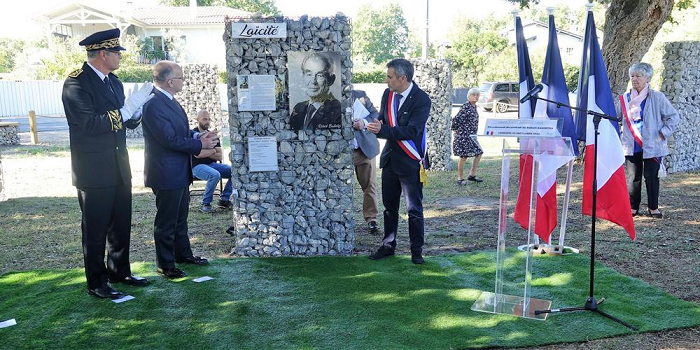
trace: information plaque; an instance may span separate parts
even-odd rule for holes
[[[248,137],[248,160],[249,172],[278,171],[277,145],[276,136],[269,136],[267,137]]]
[[[495,119],[491,118],[486,120],[484,131],[484,136],[511,137],[560,137],[557,125],[557,120],[551,119]]]
[[[275,75],[240,75],[237,77],[238,83],[238,105],[239,111],[272,111],[276,110],[275,87]]]

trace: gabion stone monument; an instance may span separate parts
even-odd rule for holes
[[[700,42],[670,42],[665,45],[665,51],[663,59],[663,68],[662,85],[660,91],[664,93],[680,114],[680,122],[674,133],[669,140],[670,156],[662,158],[669,173],[692,170],[700,168],[700,97],[698,97],[697,88],[700,77]],[[653,67],[657,70],[661,67]]]
[[[220,97],[218,87],[218,71],[216,65],[202,64],[182,64],[183,74],[185,83],[182,91],[175,96],[187,114],[189,125],[193,128],[197,126],[197,112],[202,109],[209,111],[211,116],[211,130],[216,130],[220,131],[224,128],[227,121],[222,114]],[[143,138],[143,133],[141,124],[135,129],[127,129],[126,134],[127,138]]]
[[[431,97],[431,107],[430,114],[427,124],[427,150],[431,165],[431,170],[446,171],[454,168],[451,158],[452,148],[451,114],[452,100],[452,69],[450,61],[441,59],[412,59],[411,61],[414,66],[414,81]]]
[[[228,86],[229,123],[232,152],[231,157],[234,185],[234,231],[236,246],[231,253],[244,256],[318,255],[350,254],[354,245],[354,224],[352,212],[352,197],[354,172],[349,142],[354,136],[351,124],[352,111],[351,96],[350,24],[345,16],[339,13],[333,18],[268,18],[260,17],[227,19],[225,33]],[[293,128],[289,121],[298,104],[290,105],[290,95],[299,95],[302,88],[298,83],[308,72],[298,67],[289,67],[289,59],[292,52],[310,55],[317,52],[330,54],[341,65],[326,72],[311,73],[314,77],[336,86],[325,93],[327,102],[333,101],[340,125],[314,124],[314,129]],[[269,151],[262,156],[254,149],[260,140],[266,140]],[[275,170],[258,171],[261,163],[272,164]],[[255,98],[265,101],[273,99],[274,103],[256,107]],[[282,37],[264,37],[284,30],[287,34]]]

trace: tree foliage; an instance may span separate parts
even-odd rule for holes
[[[6,38],[0,38],[0,73],[7,73],[11,72],[14,68],[16,63],[17,54],[23,51],[26,44],[24,40],[18,40]]]
[[[64,79],[71,71],[81,67],[83,62],[87,59],[85,48],[78,45],[77,40],[72,38],[65,40],[58,38],[53,39],[51,56],[46,58],[42,59],[42,66],[37,72],[37,79],[60,80]],[[122,57],[120,63],[120,69],[127,70],[131,68],[141,66],[137,63],[142,44],[138,37],[131,35],[125,35],[121,41],[121,45],[128,50],[122,52]],[[118,76],[120,70],[115,72]]]
[[[633,62],[639,62],[649,49],[654,39],[664,23],[672,19],[671,15],[672,9],[688,9],[697,5],[698,0],[598,0],[599,3],[610,4],[605,14],[604,35],[602,50],[607,69],[612,91],[617,92],[624,90],[628,82],[627,69]],[[540,0],[507,0],[513,3],[519,3],[523,8],[531,4],[537,4]],[[601,22],[599,17],[596,22]]]
[[[480,76],[485,69],[489,61],[504,51],[508,46],[508,40],[500,36],[497,28],[505,27],[505,22],[497,20],[492,17],[488,17],[482,20],[475,20],[464,17],[458,19],[453,27],[453,31],[449,33],[448,37],[451,43],[451,48],[447,50],[446,54],[447,58],[452,59],[455,70],[462,71],[457,76],[465,86],[474,86],[482,80]]]
[[[393,58],[403,57],[409,48],[409,30],[400,5],[393,3],[378,10],[373,9],[372,5],[363,5],[360,9],[356,18],[353,24],[353,29],[351,34],[353,44],[352,51],[353,55],[356,59],[367,60],[377,64],[383,63]]]
[[[280,16],[281,14],[275,3],[275,0],[197,0],[197,6],[225,6],[240,10],[251,12],[260,12],[264,15],[271,16]],[[174,6],[178,7],[189,6],[189,0],[160,0],[160,4],[168,6]]]

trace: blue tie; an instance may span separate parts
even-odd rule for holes
[[[398,112],[400,101],[403,96],[401,94],[395,93],[394,104],[395,110]],[[398,116],[397,117],[398,119]]]

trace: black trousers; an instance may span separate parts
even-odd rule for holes
[[[382,171],[382,200],[385,208],[384,213],[384,242],[389,245],[393,250],[396,246],[396,239],[398,228],[399,208],[402,191],[406,201],[408,217],[408,227],[410,242],[410,247],[412,252],[421,252],[424,244],[424,222],[422,201],[423,197],[422,188],[419,172],[408,176],[401,176],[395,173],[391,168],[391,164],[387,164]]]
[[[175,267],[175,260],[192,257],[193,255],[190,246],[187,223],[189,208],[189,187],[172,190],[159,190],[153,189],[153,193],[155,194],[157,211],[154,223],[154,236],[157,260],[157,266],[163,268],[171,268]]]
[[[107,283],[108,278],[121,279],[131,274],[129,262],[129,250],[131,227],[132,199],[131,184],[112,187],[89,189],[78,189],[78,198],[82,214],[82,244],[84,257],[85,273],[89,290],[97,288]],[[105,245],[107,249],[107,264],[105,267]]]
[[[641,200],[641,184],[643,174],[646,186],[648,204],[648,209],[653,210],[658,209],[659,183],[658,171],[661,165],[653,158],[642,159],[642,152],[638,152],[631,156],[626,156],[626,162],[627,184],[629,194],[631,209],[638,210]]]

